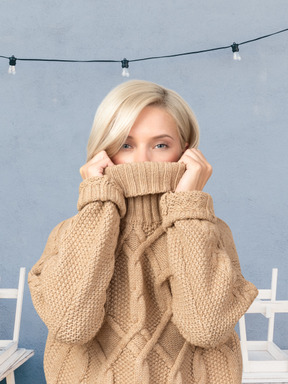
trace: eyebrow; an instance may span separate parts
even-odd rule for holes
[[[161,135],[160,135],[152,137],[152,139],[159,139],[168,137],[169,138],[173,140],[174,140],[174,138],[167,134],[163,134]],[[128,136],[127,139],[133,139],[133,136]]]

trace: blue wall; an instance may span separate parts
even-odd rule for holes
[[[229,224],[233,233],[245,277],[260,287],[269,287],[272,267],[279,267],[278,299],[287,299],[288,192],[287,175],[287,125],[288,115],[287,100],[288,34],[284,33],[240,47],[242,62],[233,62],[231,50],[227,50],[163,60],[131,63],[130,67],[131,79],[143,79],[156,82],[179,92],[191,105],[199,120],[201,131],[200,148],[215,170],[205,189],[213,197],[216,214]],[[0,184],[1,217],[0,226],[0,265],[1,287],[16,286],[20,266],[26,266],[28,271],[40,257],[50,232],[57,223],[75,214],[80,178],[79,169],[85,162],[87,142],[96,108],[108,91],[123,81],[120,64],[76,64],[17,62],[17,75],[7,75],[8,61],[0,59],[0,117],[1,131],[0,154],[1,167]],[[62,0],[39,1],[25,0],[2,0],[0,4],[0,55],[22,57],[78,59],[129,59],[197,50],[226,45],[243,41],[288,27],[287,22],[288,1],[246,0],[240,2],[226,0],[201,2],[193,0],[122,1]],[[35,349],[35,356],[16,372],[16,382],[20,384],[45,383],[42,364],[46,335],[46,329],[34,310],[26,283],[20,340],[20,346]],[[280,316],[276,320],[275,341],[283,348],[288,348],[287,317]],[[248,328],[253,339],[264,338],[265,319],[257,319],[258,323],[250,321]],[[5,337],[8,314],[0,318],[0,338]]]

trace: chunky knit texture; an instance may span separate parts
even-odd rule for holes
[[[147,162],[126,164],[108,167],[103,177],[93,177],[83,181],[79,187],[78,214],[58,224],[51,233],[42,256],[29,273],[29,283],[34,306],[49,329],[45,353],[44,364],[47,384],[241,384],[242,364],[238,335],[233,331],[236,324],[258,294],[255,286],[243,278],[231,232],[227,225],[215,216],[211,195],[201,191],[174,193],[176,187],[185,170],[184,164]]]

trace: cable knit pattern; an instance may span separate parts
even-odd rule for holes
[[[95,177],[84,180],[79,186],[78,214],[58,224],[50,234],[42,256],[29,273],[29,284],[34,306],[49,330],[44,360],[47,384],[241,384],[242,363],[239,340],[234,330],[235,325],[251,304],[257,294],[257,289],[242,276],[238,257],[231,232],[227,224],[215,216],[212,199],[210,194],[200,191],[174,193],[175,189],[185,170],[184,164],[143,162],[119,165],[106,168],[104,177]]]

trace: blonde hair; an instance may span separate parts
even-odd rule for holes
[[[133,125],[141,111],[148,106],[155,106],[164,108],[174,119],[178,127],[180,140],[183,147],[184,148],[186,142],[190,148],[199,146],[199,127],[195,116],[189,106],[180,95],[173,91],[151,82],[140,80],[132,80],[119,85],[110,91],[99,106],[96,112],[90,135],[88,140],[87,151],[87,161],[91,160],[99,151],[105,150],[110,158],[114,156],[120,149],[126,140]]]

